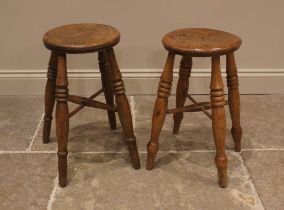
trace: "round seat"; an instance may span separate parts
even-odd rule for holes
[[[74,24],[61,26],[50,30],[44,35],[43,40],[45,47],[53,51],[67,53],[86,53],[98,51],[103,49],[112,47],[118,43],[120,39],[120,34],[118,30],[113,27],[107,25],[99,24],[87,23],[82,24]]]
[[[162,41],[165,48],[166,49],[171,52],[182,55],[189,55],[197,57],[220,55],[226,54],[234,51],[238,49],[242,43],[241,39],[237,36],[233,34],[217,30],[208,29],[200,28],[187,28],[183,29],[180,29],[169,33],[164,36]]]

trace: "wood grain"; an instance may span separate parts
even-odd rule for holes
[[[119,42],[120,38],[120,34],[118,30],[111,26],[101,24],[89,23],[83,23],[81,24],[74,24],[61,26],[50,30],[46,32],[43,38],[43,41],[46,47],[47,48],[53,51],[65,53],[88,53],[98,51],[115,45]]]
[[[184,29],[180,29],[169,33],[165,35],[162,41],[165,48],[169,51],[182,55],[190,55],[195,57],[199,57],[217,55],[222,55],[237,50],[240,46],[242,42],[239,37],[233,34],[226,32],[217,30],[202,28],[186,28]]]

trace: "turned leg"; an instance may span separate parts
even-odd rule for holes
[[[103,51],[99,51],[98,55],[99,65],[100,70],[101,74],[102,85],[104,90],[105,99],[107,104],[110,105],[114,106],[114,98],[111,84],[110,71],[109,63],[108,62],[106,52],[104,49]],[[110,127],[113,130],[117,129],[116,128],[116,119],[115,112],[113,111],[107,111],[108,115],[108,116]]]
[[[58,65],[56,83],[56,102],[57,100],[56,107],[56,131],[58,147],[58,164],[59,184],[61,187],[65,187],[67,183],[67,153],[68,155],[67,147],[68,137],[69,123],[69,119],[68,115],[69,113],[67,100],[68,96],[68,82],[67,78],[66,57],[65,53],[58,56]]]
[[[224,89],[223,91],[224,86],[222,81],[220,63],[220,58],[221,57],[217,56],[212,58],[212,62],[211,81],[210,88],[211,90],[210,95],[211,93],[212,116],[212,125],[213,133],[216,149],[216,155],[215,159],[216,165],[218,170],[219,182],[220,187],[227,187],[227,159],[225,151],[225,147],[226,125],[224,105],[225,103]]]
[[[128,144],[131,159],[133,166],[136,170],[140,168],[140,160],[137,148],[136,141],[133,128],[132,117],[129,104],[127,98],[125,94],[124,82],[123,82],[121,73],[118,65],[116,60],[114,52],[112,48],[111,48],[107,50],[108,60],[109,58],[109,60],[112,84],[113,89],[115,96],[118,113],[121,124],[122,125],[125,136],[125,138]]]
[[[43,134],[43,143],[48,143],[50,138],[51,124],[53,118],[52,117],[53,110],[55,101],[55,85],[57,66],[57,55],[53,52],[52,51],[50,58],[48,66],[47,79],[45,90],[45,99],[44,97],[45,105],[45,113],[44,117]]]
[[[153,113],[152,120],[152,124],[151,137],[149,142],[147,146],[148,154],[147,159],[147,163],[146,168],[149,170],[153,169],[154,165],[155,158],[158,150],[159,144],[158,139],[165,119],[167,107],[168,105],[168,98],[170,95],[173,77],[173,69],[175,54],[169,52],[165,66],[160,79],[158,91]]]
[[[240,123],[240,97],[238,85],[238,78],[236,65],[233,52],[226,55],[226,66],[227,80],[228,92],[229,106],[232,123],[231,133],[233,137],[235,145],[235,151],[239,152],[241,151],[241,147],[242,129]]]
[[[183,56],[181,60],[179,72],[179,78],[176,91],[176,107],[183,107],[185,103],[187,97],[189,85],[189,78],[191,73],[192,61],[192,57]],[[174,122],[173,133],[178,135],[181,123],[181,122],[183,119],[183,112],[179,113],[175,113],[173,116]]]

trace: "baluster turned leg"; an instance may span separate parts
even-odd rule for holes
[[[114,106],[114,98],[111,84],[110,71],[109,63],[108,62],[106,52],[104,49],[103,51],[99,51],[98,55],[99,65],[100,70],[101,74],[102,85],[104,90],[105,99],[107,104],[110,105]],[[110,127],[113,130],[117,129],[116,128],[116,119],[115,112],[113,111],[107,111],[108,115],[108,116]]]
[[[192,61],[192,57],[183,56],[181,60],[179,72],[179,78],[176,91],[176,107],[183,107],[185,103],[187,97],[189,85],[189,78],[191,73]],[[181,122],[183,119],[183,112],[179,113],[175,113],[173,116],[174,122],[173,133],[178,135],[181,123]]]
[[[175,54],[171,53],[169,53],[167,59],[163,72],[160,79],[158,91],[153,113],[152,122],[151,138],[147,146],[148,154],[147,159],[147,163],[146,168],[149,170],[153,169],[154,165],[155,158],[158,150],[159,144],[158,140],[164,121],[166,116],[166,112],[168,104],[168,98],[170,95],[173,77],[173,69]]]
[[[130,108],[125,92],[124,84],[120,70],[116,60],[114,52],[112,48],[111,48],[107,50],[107,53],[109,61],[109,62],[111,69],[110,68],[113,90],[115,95],[119,118],[121,122],[125,136],[125,138],[128,144],[131,159],[133,166],[136,170],[140,168],[140,160],[137,148],[136,142],[136,138],[134,134],[132,119]]]
[[[57,57],[56,53],[52,52],[50,58],[48,66],[47,79],[45,90],[45,99],[44,97],[45,103],[45,113],[44,117],[43,134],[43,143],[48,143],[50,139],[51,123],[53,118],[52,116],[55,100],[55,85],[57,66]]]
[[[61,187],[65,187],[67,183],[67,153],[68,155],[67,146],[68,139],[69,123],[69,119],[68,115],[69,113],[67,100],[68,96],[68,82],[67,78],[66,57],[65,53],[58,56],[58,65],[56,83],[56,102],[57,100],[56,107],[56,131],[58,147],[58,166],[59,180],[59,184]]]
[[[227,162],[228,162],[225,151],[225,147],[226,125],[225,113],[224,106],[225,102],[224,89],[223,91],[224,86],[222,81],[220,63],[220,58],[221,57],[217,56],[212,58],[212,63],[211,82],[210,86],[211,92],[210,91],[211,96],[212,112],[212,123],[213,133],[216,149],[216,155],[215,159],[216,165],[218,170],[219,182],[220,187],[227,187]]]
[[[242,129],[240,123],[240,97],[238,85],[238,78],[236,65],[233,52],[226,55],[226,66],[227,80],[227,84],[229,91],[228,96],[229,102],[229,106],[232,122],[232,126],[231,133],[233,137],[235,144],[235,151],[239,152],[241,149]]]

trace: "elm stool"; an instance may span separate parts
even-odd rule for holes
[[[173,130],[173,134],[178,134],[183,116],[183,112],[190,112],[203,111],[212,121],[212,127],[216,150],[215,162],[218,170],[219,182],[220,187],[227,187],[227,157],[225,151],[225,140],[226,126],[224,105],[229,103],[229,107],[232,121],[232,127],[231,131],[235,145],[235,151],[240,151],[241,147],[242,129],[240,125],[240,98],[238,86],[238,78],[236,65],[234,57],[234,53],[240,46],[242,42],[240,38],[232,34],[225,32],[216,30],[196,28],[187,28],[171,32],[165,35],[162,42],[165,48],[168,52],[166,63],[161,76],[152,118],[152,124],[151,137],[147,147],[148,153],[146,169],[152,170],[154,166],[155,157],[159,147],[158,139],[166,116],[166,114],[173,114],[174,125]],[[211,80],[210,88],[211,102],[196,102],[188,93],[189,78],[191,73],[192,61],[192,57],[211,57],[212,61]],[[176,108],[172,109],[167,109],[168,103],[168,98],[170,95],[173,77],[173,70],[175,54],[182,55],[179,72],[179,77],[176,92]],[[220,65],[220,56],[226,55],[226,68],[228,92],[228,102],[225,101],[224,90],[224,86],[222,81]],[[194,104],[184,106],[187,97]],[[207,110],[212,108],[212,116]]]
[[[44,35],[43,40],[45,47],[51,51],[47,76],[48,78],[45,90],[45,111],[43,133],[43,143],[49,143],[53,108],[56,100],[56,132],[58,147],[58,162],[59,184],[63,188],[67,183],[67,148],[69,124],[69,118],[86,106],[107,110],[110,128],[113,130],[116,129],[116,117],[115,112],[117,112],[123,128],[125,139],[128,144],[132,164],[135,169],[140,169],[140,161],[137,148],[136,141],[133,130],[132,117],[128,101],[126,95],[121,73],[116,60],[113,48],[120,41],[120,34],[118,30],[108,25],[96,24],[73,24],[55,28],[49,31]],[[66,54],[70,54],[93,53],[98,52],[99,67],[101,72],[102,88],[88,98],[68,94],[68,82],[66,62]],[[106,104],[92,99],[104,92]],[[80,105],[69,113],[67,101]],[[114,102],[114,95],[116,100],[116,106]]]

